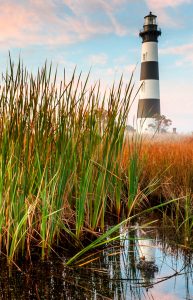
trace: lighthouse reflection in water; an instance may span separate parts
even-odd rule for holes
[[[158,267],[156,264],[156,251],[155,242],[152,238],[148,238],[148,232],[146,232],[138,227],[136,235],[138,239],[138,248],[139,260],[137,264],[137,268],[140,270],[142,278],[143,278],[145,286],[149,287],[151,286],[156,273],[158,272]]]

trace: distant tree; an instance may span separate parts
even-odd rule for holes
[[[172,121],[169,119],[164,115],[155,114],[153,117],[154,118],[154,122],[150,124],[149,123],[149,127],[156,131],[160,133],[166,133],[171,125],[172,125]]]
[[[126,130],[129,132],[135,132],[135,131],[134,127],[130,125],[126,125]]]

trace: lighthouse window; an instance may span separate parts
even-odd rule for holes
[[[145,24],[143,25],[156,25],[156,17],[151,15],[152,16],[147,16],[145,19]]]
[[[145,61],[145,52],[143,55],[143,61]]]
[[[149,24],[151,24],[152,26],[153,22],[153,18],[151,17],[149,17]]]
[[[145,82],[143,82],[141,88],[142,92],[145,92]]]
[[[143,53],[143,61],[146,61],[147,59],[147,52],[145,53]]]

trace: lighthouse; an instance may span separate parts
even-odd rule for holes
[[[161,30],[158,29],[157,20],[157,16],[152,14],[152,11],[146,16],[144,18],[144,23],[143,28],[138,35],[142,38],[141,66],[140,79],[140,87],[138,107],[137,116],[137,124],[139,132],[151,132],[156,130],[156,126],[152,126],[152,124],[155,125],[155,115],[160,115],[160,102],[159,79],[158,52],[158,38],[161,34]]]

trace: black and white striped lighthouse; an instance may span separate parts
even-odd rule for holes
[[[152,130],[151,124],[153,124],[155,120],[154,117],[155,115],[160,114],[160,103],[159,80],[158,53],[158,38],[161,34],[161,30],[158,28],[156,20],[157,16],[151,13],[143,18],[145,19],[144,23],[143,30],[140,31],[139,35],[142,39],[141,67],[140,80],[141,87],[140,91],[137,116],[138,125],[138,129],[143,132],[147,132]]]

